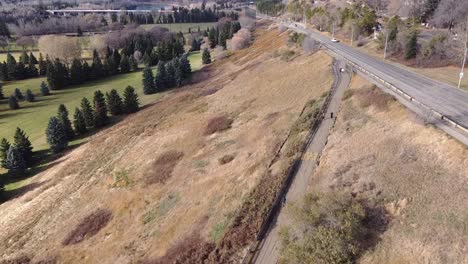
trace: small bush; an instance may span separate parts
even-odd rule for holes
[[[296,55],[296,52],[294,50],[290,50],[288,49],[281,52],[281,60],[288,62],[292,60]]]
[[[79,243],[84,240],[95,235],[103,228],[108,224],[112,217],[112,212],[107,209],[98,209],[83,219],[79,225],[71,232],[69,234],[62,243],[65,246]]]
[[[229,155],[224,155],[224,156],[218,159],[219,164],[222,165],[229,163],[233,160],[234,160],[235,156],[232,154],[227,154]]]
[[[363,39],[359,39],[361,40],[358,40],[357,44],[356,42],[357,47],[361,47],[365,45],[366,43],[367,42]]]
[[[231,126],[233,122],[233,120],[224,115],[222,116],[215,117],[211,119],[210,119],[205,129],[205,135],[209,135],[214,133],[223,131],[231,128]]]
[[[342,100],[344,101],[348,99],[353,96],[354,92],[354,90],[352,90],[348,89],[347,91],[346,89],[343,95]]]
[[[358,96],[360,106],[364,108],[368,107],[372,105],[376,107],[377,109],[382,111],[388,109],[388,104],[393,101],[395,100],[395,98],[389,94],[383,92],[379,90],[378,89],[374,84],[373,86],[366,88],[358,90],[356,93]]]
[[[288,228],[282,230],[281,235],[282,247],[281,252],[280,263],[354,263],[362,248],[360,243],[367,231],[364,225],[366,217],[366,211],[361,204],[349,196],[345,196],[341,194],[334,193],[329,195],[313,194],[307,195],[303,206],[294,209],[299,226],[304,226],[303,231],[299,234],[299,238],[294,238]]]

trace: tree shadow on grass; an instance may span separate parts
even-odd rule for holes
[[[31,191],[35,190],[42,186],[50,180],[45,180],[47,181],[37,182],[33,182],[29,184],[23,186],[14,190],[6,191],[3,194],[3,201],[7,201],[13,199],[18,198]]]

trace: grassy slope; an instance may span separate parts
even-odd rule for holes
[[[376,246],[365,253],[358,263],[467,263],[466,246],[468,239],[466,202],[468,195],[466,184],[467,159],[468,149],[435,127],[426,125],[398,103],[383,96],[381,92],[371,94],[365,89],[371,85],[359,77],[354,77],[350,88],[355,94],[344,100],[334,128],[321,158],[320,163],[310,183],[311,191],[327,192],[331,190],[355,193],[357,197],[372,201],[384,206],[391,221],[381,236]]]
[[[69,111],[71,120],[72,120],[75,107],[79,106],[80,102],[83,97],[87,97],[91,100],[95,90],[100,90],[104,93],[112,89],[116,89],[121,95],[127,85],[133,86],[136,90],[140,98],[141,105],[144,105],[158,98],[159,94],[149,95],[143,95],[142,91],[141,72],[135,72],[126,74],[118,75],[108,78],[83,84],[78,87],[73,87],[58,91],[53,91],[53,95],[45,97],[37,96],[37,102],[32,103],[20,102],[21,109],[13,111],[8,110],[7,100],[1,100],[0,105],[0,138],[4,137],[8,139],[12,138],[14,131],[17,127],[21,127],[29,137],[35,149],[38,150],[47,148],[44,133],[48,120],[51,116],[55,115],[59,104],[65,104]],[[15,82],[11,82],[3,86],[4,95],[7,96],[11,94],[16,87],[20,88],[24,94],[27,89],[31,89],[36,95],[40,94],[39,88],[40,84],[46,78],[34,78]],[[192,53],[189,57],[192,64],[192,70],[196,70],[201,68],[201,55],[198,53]]]

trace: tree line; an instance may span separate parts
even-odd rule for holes
[[[191,66],[186,54],[182,55],[184,56],[173,58],[172,60],[165,62],[161,61],[158,63],[156,75],[154,75],[152,70],[149,65],[144,68],[142,76],[143,88],[144,94],[152,94],[166,90],[175,87],[180,87],[183,81],[189,77],[191,73]]]
[[[58,153],[64,150],[68,145],[70,141],[77,137],[85,134],[92,129],[98,129],[108,124],[109,120],[109,114],[115,116],[134,113],[139,110],[139,102],[138,97],[133,87],[127,85],[122,98],[114,88],[104,95],[100,90],[95,91],[93,101],[93,107],[88,99],[84,97],[81,101],[81,108],[76,108],[73,117],[73,122],[70,121],[68,110],[64,104],[59,105],[56,116],[50,118],[45,132],[47,141],[53,153]],[[7,169],[12,176],[23,176],[30,167],[34,166],[37,161],[33,157],[33,147],[28,137],[22,129],[17,128],[14,137],[13,144],[3,137],[0,141],[0,163],[1,167]]]
[[[20,106],[19,102],[21,101],[34,102],[36,101],[36,97],[30,89],[26,89],[26,93],[24,96],[23,94],[19,88],[15,88],[14,92],[13,93],[8,99],[8,103],[10,110],[15,110],[20,108]],[[48,87],[45,83],[46,82],[41,82],[40,89],[42,96],[46,96],[50,95],[50,91]],[[3,92],[3,90],[1,84],[0,85],[0,100],[5,98]]]

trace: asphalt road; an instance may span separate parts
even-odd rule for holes
[[[286,195],[286,203],[300,203],[307,193],[307,187],[310,179],[316,167],[316,160],[326,144],[330,131],[334,124],[336,116],[339,110],[340,104],[345,90],[348,86],[351,78],[349,72],[339,73],[337,80],[337,87],[332,97],[325,115],[325,119],[321,123],[317,131],[308,144],[300,165],[291,183]],[[278,260],[280,245],[278,233],[279,229],[282,225],[286,225],[292,221],[291,216],[288,212],[282,208],[275,220],[271,225],[256,254],[254,259],[257,264],[275,264]],[[345,63],[340,61],[336,65],[336,69],[345,68]],[[330,117],[333,112],[333,118]]]
[[[358,51],[353,48],[343,44],[331,42],[329,38],[311,30],[295,26],[291,24],[291,28],[309,35],[323,43],[329,49],[340,56],[348,59],[375,75],[392,84],[410,96],[456,122],[468,130],[468,93],[453,86],[434,80],[413,72],[408,71],[375,58]]]

